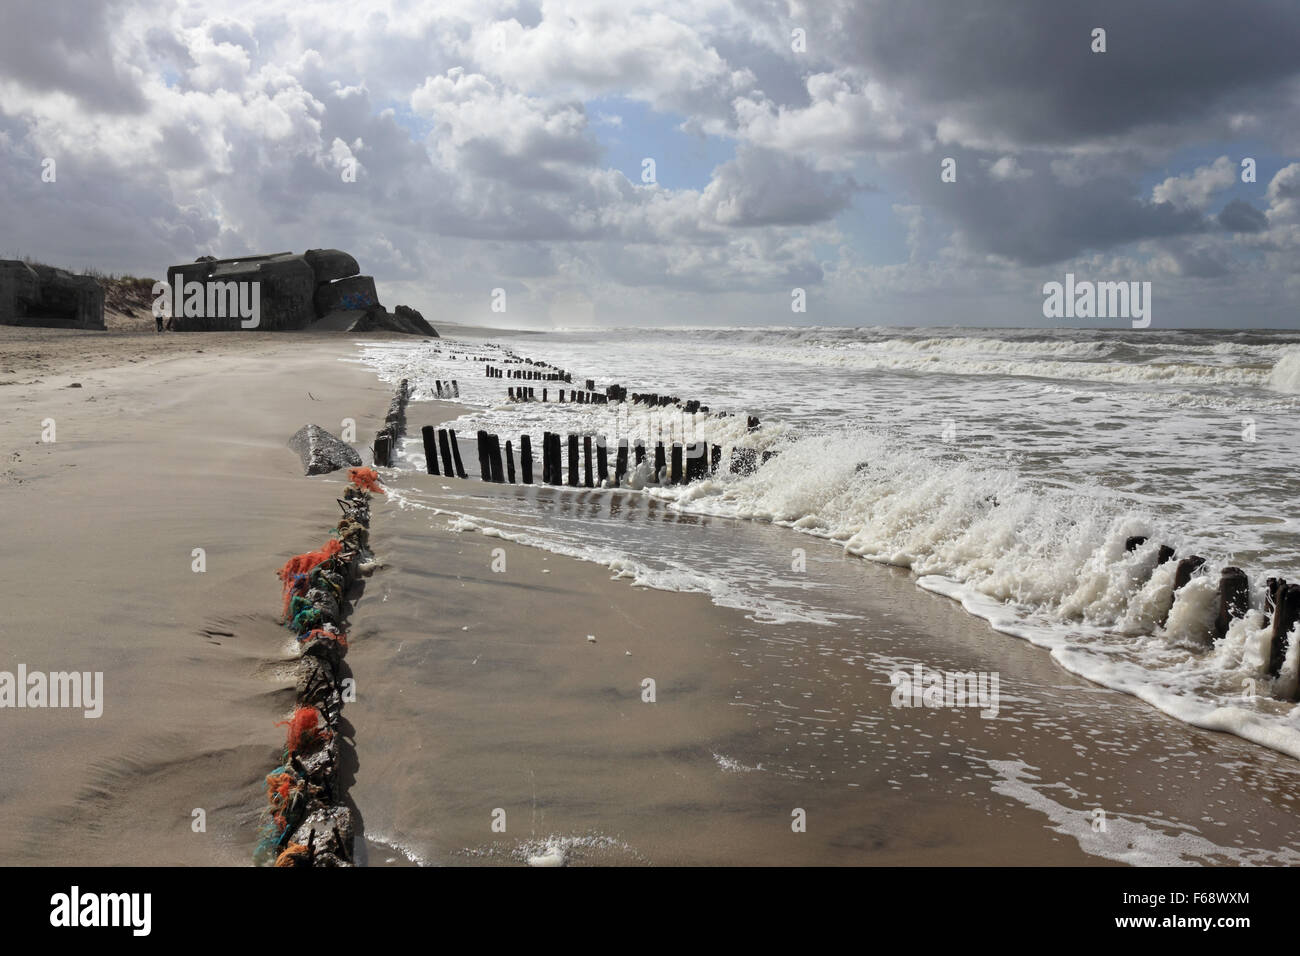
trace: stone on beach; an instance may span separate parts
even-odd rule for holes
[[[345,467],[356,467],[362,465],[361,457],[353,448],[317,425],[312,424],[304,426],[289,439],[288,446],[300,454],[306,475],[316,475],[329,473]]]

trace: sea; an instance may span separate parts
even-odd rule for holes
[[[1180,722],[1221,731],[1300,759],[1300,641],[1293,639],[1279,676],[1268,675],[1270,632],[1264,617],[1266,578],[1300,578],[1300,332],[753,327],[574,329],[402,342],[359,342],[357,358],[385,381],[409,380],[415,405],[437,399],[436,382],[456,381],[463,413],[453,422],[471,480],[464,493],[433,504],[397,481],[390,486],[399,507],[430,510],[458,530],[494,535],[600,565],[642,587],[701,593],[776,632],[794,622],[833,628],[854,616],[845,579],[824,580],[800,556],[809,537],[828,542],[854,558],[908,570],[917,588],[947,596],[996,631],[1032,643],[1064,669],[1102,687],[1130,694]],[[612,460],[617,441],[707,442],[724,450],[719,472],[687,485],[660,484],[643,468],[605,505],[598,491],[478,498],[473,436],[481,429],[511,440],[518,468],[519,436],[530,435],[538,481],[543,432],[604,437]],[[558,403],[558,388],[582,387],[588,378],[602,391],[609,385],[701,402],[709,410],[688,414],[681,405]],[[1247,572],[1252,608],[1218,641],[1211,640],[1221,571],[1231,565]],[[567,369],[575,384],[487,377],[485,367],[528,368],[519,358]],[[1206,559],[1189,584],[1172,594],[1176,560],[1157,563],[1161,545]],[[418,426],[400,443],[395,469],[426,470]],[[763,463],[750,474],[731,474],[728,464],[736,447],[754,449]],[[507,387],[547,388],[549,402],[510,402]],[[719,531],[762,526],[762,534]]]

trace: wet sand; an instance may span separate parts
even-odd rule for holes
[[[372,837],[427,862],[453,864],[522,860],[558,842],[573,863],[772,865],[1016,865],[1295,862],[1294,797],[1300,770],[1289,757],[1174,722],[1134,699],[1064,673],[1037,647],[993,631],[949,600],[917,589],[909,574],[848,558],[835,546],[800,536],[813,574],[856,616],[832,626],[759,623],[697,595],[648,590],[610,579],[609,570],[474,532],[449,531],[449,516],[388,506],[376,510],[373,528],[388,561],[381,584],[363,597],[350,664],[369,686],[350,709],[361,763],[352,791]],[[920,661],[929,670],[999,672],[1002,705],[995,720],[973,709],[896,708],[889,674]],[[432,494],[439,508],[490,516],[496,495],[529,496],[567,508],[638,510],[637,496],[601,491],[511,489],[472,483],[473,507],[466,508],[465,484],[409,473],[400,480]],[[789,550],[791,531],[727,520],[650,517],[642,498],[640,519],[670,521],[683,534],[761,539],[761,546]],[[807,832],[791,831],[794,809],[806,811]],[[656,702],[641,700],[646,677],[656,680]],[[506,833],[491,830],[496,810],[505,810]],[[504,550],[505,571],[493,571],[494,549]]]
[[[343,710],[355,742],[349,794],[363,821],[371,865],[410,861],[465,865],[521,862],[556,837],[574,864],[1056,864],[1128,862],[1294,862],[1293,796],[1300,774],[1294,761],[1233,738],[1179,725],[1138,701],[1065,674],[1040,649],[993,631],[946,599],[917,590],[908,575],[847,558],[834,546],[800,537],[811,568],[855,616],[833,626],[760,624],[697,595],[638,589],[600,567],[447,526],[446,516],[377,504],[370,539],[384,567],[369,578],[353,612],[349,661],[359,698]],[[0,622],[0,670],[103,670],[106,702],[99,720],[62,710],[0,710],[0,864],[249,864],[264,799],[262,777],[276,764],[293,693],[287,670],[293,639],[275,620],[280,590],[273,571],[291,554],[320,545],[335,519],[339,477],[305,478],[285,440],[306,421],[335,431],[353,417],[361,445],[382,421],[392,389],[338,356],[354,351],[346,337],[189,334],[142,342],[95,333],[58,333],[34,346],[42,357],[0,364],[28,384],[0,386],[0,533],[16,545],[0,552],[7,601]],[[986,721],[975,710],[893,708],[890,669],[918,661],[933,669],[1000,672],[1000,716]],[[493,495],[534,495],[539,506],[638,509],[631,494],[494,487],[406,473],[389,480],[453,500],[469,491],[490,515]],[[673,530],[789,550],[792,532],[769,526],[694,519]],[[456,412],[444,402],[413,406],[411,429]],[[57,442],[40,441],[44,419],[56,420]],[[192,831],[193,809],[206,810],[207,832]],[[206,549],[206,572],[192,571],[194,547]],[[807,832],[791,831],[794,809],[806,811]],[[655,679],[656,702],[642,701],[644,678]],[[1095,809],[1105,809],[1107,829],[1094,830]],[[493,831],[494,811],[504,810],[505,832]],[[461,451],[473,473],[471,441]]]

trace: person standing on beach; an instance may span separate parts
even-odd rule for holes
[[[164,317],[160,314],[155,314],[156,328],[156,332],[161,334],[164,330]]]

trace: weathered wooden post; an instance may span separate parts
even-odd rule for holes
[[[621,439],[619,442],[616,455],[615,474],[615,485],[620,487],[627,472],[628,460],[628,443],[627,439]]]
[[[487,432],[484,430],[478,430],[476,436],[476,445],[481,476],[482,480],[486,482],[491,480],[491,468],[488,457],[488,451],[489,445]]]
[[[1170,608],[1160,622],[1160,626],[1164,627],[1167,623],[1169,614],[1172,610],[1173,603],[1177,598],[1177,592],[1189,582],[1194,572],[1206,561],[1199,556],[1194,555],[1180,560],[1176,568],[1171,592],[1173,596]]]
[[[505,444],[505,453],[506,475],[508,483],[515,484],[515,469],[512,445],[511,441],[507,440]]]
[[[426,470],[428,474],[439,475],[437,458],[438,454],[434,427],[430,425],[422,426],[421,432],[426,460]]]
[[[592,441],[590,435],[583,435],[583,442],[584,474],[584,486],[588,488],[593,488],[593,482]]]
[[[1174,591],[1179,590],[1189,582],[1194,572],[1205,564],[1205,559],[1199,556],[1193,555],[1181,560],[1176,568],[1173,586]]]
[[[666,463],[665,449],[662,440],[656,441],[654,462],[655,476],[656,482],[662,481],[665,475]]]
[[[669,477],[669,483],[674,484],[678,484],[682,483],[684,479],[683,468],[683,448],[681,442],[674,442],[672,446],[671,457],[671,471]]]
[[[373,458],[376,466],[384,467],[388,467],[390,463],[390,434],[386,431],[382,431],[377,434],[373,448]]]
[[[568,485],[574,487],[578,486],[579,457],[578,446],[578,435],[570,433],[568,437]]]
[[[635,464],[639,465],[645,460],[646,454],[645,444],[643,440],[638,439],[635,443]]]
[[[496,483],[504,483],[505,479],[503,467],[500,442],[498,436],[491,433],[488,437],[488,452],[491,480]]]
[[[438,436],[439,446],[443,463],[443,474],[448,477],[452,477],[456,474],[454,470],[452,456],[449,443],[447,431],[444,429],[438,429]]]
[[[533,484],[532,464],[533,466],[532,457],[530,436],[526,435],[521,435],[520,440],[520,462],[522,474],[522,480],[524,484]]]
[[[453,457],[455,463],[457,476],[462,479],[466,479],[467,477],[460,455],[455,431],[448,428],[448,433]]]
[[[1273,620],[1269,673],[1273,676],[1277,676],[1285,659],[1288,646],[1288,636],[1300,617],[1300,585],[1283,583],[1275,594],[1275,612]]]
[[[1219,610],[1212,635],[1212,641],[1216,642],[1225,636],[1232,620],[1242,617],[1249,608],[1249,584],[1247,576],[1241,568],[1227,567],[1221,571],[1219,587]]]
[[[597,441],[597,474],[599,482],[603,485],[608,482],[609,477],[608,472],[607,450],[605,438],[602,436]]]
[[[1265,597],[1265,605],[1264,609],[1266,618],[1271,617],[1275,611],[1278,597],[1281,591],[1285,589],[1287,583],[1284,578],[1266,578]]]
[[[711,447],[710,472],[716,474],[721,464],[722,447],[716,444]]]

